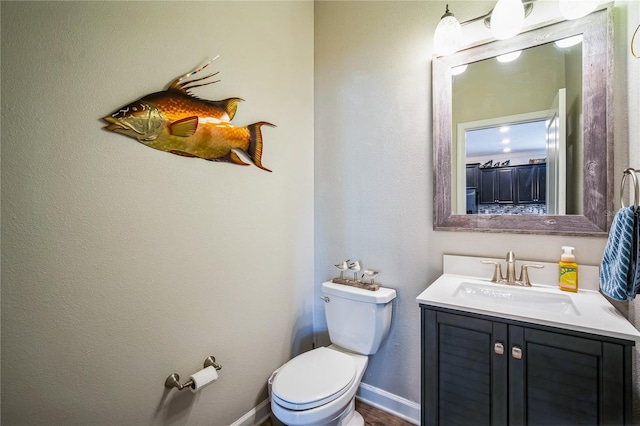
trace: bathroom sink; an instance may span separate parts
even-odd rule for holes
[[[464,312],[488,318],[498,318],[522,324],[532,324],[565,329],[625,340],[633,340],[640,344],[640,332],[599,291],[599,266],[580,265],[580,288],[576,293],[560,291],[557,284],[558,270],[558,263],[523,260],[523,264],[536,263],[545,265],[544,269],[536,269],[531,276],[532,287],[513,286],[491,282],[489,278],[491,269],[480,261],[486,258],[451,255],[443,255],[443,274],[424,289],[416,298],[421,307],[427,307],[456,312]]]
[[[552,293],[539,291],[529,288],[521,288],[497,284],[483,284],[467,282],[462,282],[454,291],[453,298],[464,299],[469,302],[503,306],[507,305],[511,308],[533,311],[579,316],[579,312],[569,295]]]

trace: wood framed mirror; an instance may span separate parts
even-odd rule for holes
[[[522,33],[511,39],[472,47],[450,56],[434,58],[433,62],[434,204],[434,230],[605,236],[608,232],[612,207],[613,181],[612,175],[613,131],[612,103],[613,37],[612,6],[577,20],[560,22]],[[516,124],[529,123],[540,119],[547,128],[543,143],[546,152],[522,154],[517,162],[495,154],[472,157],[472,131],[502,126],[505,122]],[[462,68],[478,70],[504,54],[521,51],[523,57],[535,57],[552,60],[551,51],[561,49],[553,43],[574,38],[581,39],[577,54],[563,53],[553,66],[547,63],[522,67],[506,66],[519,74],[508,76],[500,71],[473,72],[473,77],[453,75]],[[564,121],[564,146],[555,142],[559,116]],[[564,112],[552,109],[554,94],[561,97],[564,88]],[[546,74],[557,65],[563,70],[559,78]],[[542,86],[552,80],[558,80],[559,88]],[[547,103],[537,104],[532,100],[539,95]],[[506,104],[516,105],[515,110],[504,109]],[[473,182],[475,170],[482,176]],[[488,75],[499,83],[490,83]]]

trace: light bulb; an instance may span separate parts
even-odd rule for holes
[[[438,55],[445,56],[455,53],[460,47],[462,43],[462,29],[459,22],[449,10],[447,5],[445,13],[442,17],[436,28],[434,36],[434,44],[435,50]]]
[[[523,51],[520,50],[516,51],[501,55],[496,57],[496,61],[497,60],[502,63],[506,63],[511,62],[519,58],[522,52]]]
[[[571,20],[580,18],[585,16],[589,14],[595,10],[600,2],[599,0],[560,0],[559,5],[561,13],[566,19]]]
[[[464,64],[459,66],[451,68],[451,72],[452,76],[459,75],[460,75],[465,72],[468,66],[467,64]]]
[[[525,15],[524,6],[521,0],[498,0],[492,12],[490,21],[491,31],[494,37],[499,40],[503,40],[508,39],[518,34],[524,24]]]
[[[560,48],[567,48],[578,44],[582,42],[583,38],[583,37],[584,36],[581,34],[567,38],[555,41],[555,45]]]

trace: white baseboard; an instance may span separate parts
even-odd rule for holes
[[[357,399],[369,405],[391,414],[415,425],[420,425],[420,418],[421,408],[419,404],[365,383],[361,383],[356,395]]]
[[[258,426],[265,422],[269,417],[271,412],[270,407],[269,399],[265,399],[265,400],[244,415],[239,419],[234,422],[231,426]]]

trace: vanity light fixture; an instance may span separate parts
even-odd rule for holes
[[[499,130],[501,133],[505,133],[509,131],[510,130],[510,126],[501,126]]]
[[[560,0],[559,5],[560,11],[563,17],[568,20],[572,20],[580,18],[585,16],[596,10],[600,2],[599,0]]]
[[[440,56],[448,56],[458,51],[462,45],[463,41],[463,37],[462,26],[481,20],[483,20],[486,27],[491,29],[497,39],[511,38],[518,33],[524,24],[524,19],[530,14],[533,9],[533,2],[537,0],[498,0],[494,9],[484,15],[460,23],[450,11],[447,3],[445,12],[437,26],[434,35],[434,46],[436,54]],[[512,16],[515,10],[516,16]]]
[[[507,147],[508,148],[504,148],[503,151],[505,153],[511,152],[511,148]]]
[[[510,143],[510,139],[506,138],[501,141],[502,144],[506,144]]]
[[[522,52],[523,51],[520,50],[512,52],[503,55],[497,56],[496,59],[497,60],[502,63],[506,63],[511,62],[519,58]]]
[[[458,50],[462,44],[462,29],[460,23],[450,11],[447,3],[445,12],[437,26],[434,35],[434,44],[435,50],[438,55],[445,56],[450,55],[458,51]]]

